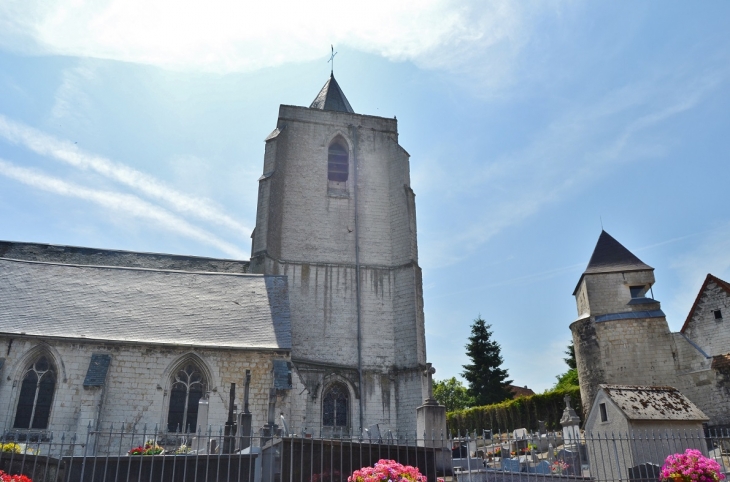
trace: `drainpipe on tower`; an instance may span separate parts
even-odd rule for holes
[[[357,161],[358,145],[358,129],[353,125],[349,125],[350,134],[353,141],[353,151],[354,185],[353,189],[354,195],[354,223],[355,245],[356,294],[357,334],[358,369],[359,385],[359,421],[361,434],[364,427],[363,402],[364,393],[363,386],[362,357],[361,320],[361,299],[360,276],[359,243],[358,195],[358,165]]]

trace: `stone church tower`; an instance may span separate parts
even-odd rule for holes
[[[256,225],[252,238],[251,273],[287,275],[291,310],[293,379],[291,424],[316,431],[357,434],[362,429],[379,423],[381,429],[413,434],[416,426],[416,409],[424,400],[425,342],[421,271],[418,264],[415,201],[409,178],[409,155],[398,143],[397,120],[356,114],[332,75],[309,107],[281,105],[276,128],[266,139],[264,166],[259,185]]]

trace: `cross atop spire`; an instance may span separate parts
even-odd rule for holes
[[[327,63],[330,63],[331,61],[331,76],[333,76],[334,60],[335,55],[336,57],[337,52],[334,52],[334,49],[332,43],[331,45],[331,56]]]

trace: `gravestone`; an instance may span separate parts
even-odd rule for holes
[[[645,463],[629,468],[628,471],[629,481],[653,481],[658,480],[661,471],[661,467],[657,465],[649,463]]]
[[[551,474],[551,470],[550,465],[548,462],[543,460],[544,461],[539,462],[535,467],[531,469],[531,472],[538,474]]]
[[[580,457],[578,452],[569,450],[562,449],[557,453],[556,459],[564,462],[568,465],[567,469],[563,470],[563,475],[581,475],[581,464]]]
[[[501,467],[503,471],[510,472],[517,472],[517,473],[521,471],[521,465],[519,461],[520,460],[508,458],[503,458],[501,462]]]

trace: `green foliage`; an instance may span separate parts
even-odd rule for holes
[[[570,369],[566,372],[557,376],[557,382],[553,388],[553,390],[558,389],[562,389],[579,386],[579,380],[577,370],[577,364],[575,356],[575,348],[572,340],[564,353],[569,356],[563,359]]]
[[[577,369],[577,364],[575,354],[575,348],[572,339],[566,350],[564,353],[569,356],[564,360],[570,369]]]
[[[558,381],[552,390],[558,390],[567,389],[573,387],[579,387],[579,382],[577,370],[578,369],[572,368],[565,373],[556,377]]]
[[[500,353],[501,349],[497,342],[491,339],[492,333],[488,324],[479,316],[472,325],[469,341],[465,348],[467,356],[471,359],[471,363],[463,366],[464,370],[462,375],[468,383],[468,395],[473,397],[475,405],[484,405],[501,402],[512,398],[513,394],[508,387],[513,382],[508,379],[508,371],[499,367],[504,363]]]
[[[463,432],[467,430],[471,431],[492,430],[493,432],[513,430],[517,428],[526,428],[533,431],[538,429],[538,420],[545,421],[547,429],[556,430],[561,428],[559,421],[565,408],[564,395],[571,395],[571,404],[579,416],[583,419],[582,406],[579,388],[573,387],[568,389],[554,390],[541,394],[514,399],[491,405],[475,407],[447,413],[447,423],[450,431],[454,434],[459,430]]]
[[[461,382],[454,377],[449,379],[440,381],[434,381],[433,386],[433,396],[440,404],[445,406],[447,412],[464,409],[474,405],[472,397],[469,396],[466,389]]]

